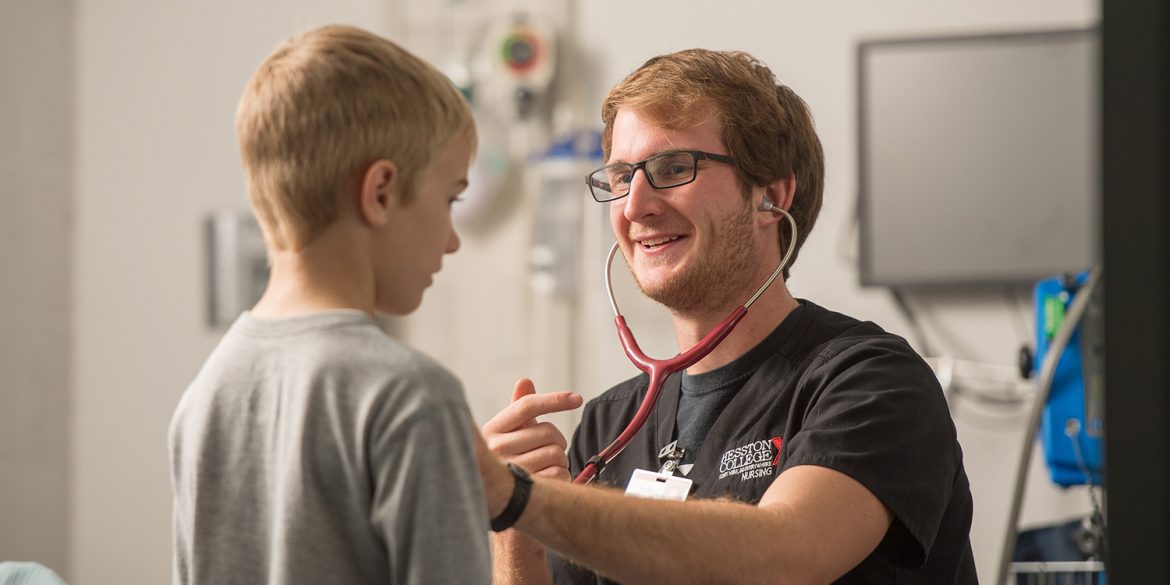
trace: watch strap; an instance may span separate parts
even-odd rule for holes
[[[513,492],[510,499],[505,508],[501,513],[490,521],[490,529],[495,532],[500,532],[509,528],[518,520],[526,507],[530,495],[532,484],[532,479],[526,471],[512,463],[508,463],[507,467],[515,479]]]

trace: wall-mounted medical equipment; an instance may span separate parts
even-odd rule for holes
[[[476,37],[465,49],[455,50],[443,69],[468,99],[475,113],[479,130],[479,150],[471,169],[470,184],[460,203],[453,208],[453,218],[459,228],[482,232],[504,217],[515,202],[508,199],[525,190],[523,186],[527,173],[524,164],[533,152],[545,150],[551,111],[551,90],[556,71],[557,45],[554,27],[544,16],[529,11],[487,19],[487,24],[465,32]]]
[[[452,209],[452,218],[457,228],[471,230],[480,230],[492,223],[492,219],[501,215],[500,204],[506,189],[515,187],[508,184],[508,180],[513,171],[513,165],[503,139],[492,125],[477,121],[479,129],[478,144],[478,151],[469,169],[468,186]]]
[[[543,18],[533,14],[517,14],[497,21],[487,27],[478,55],[473,61],[474,102],[498,115],[515,120],[528,120],[540,111],[548,109],[547,99],[556,68],[557,46],[553,27]]]
[[[204,233],[207,264],[206,291],[207,323],[213,327],[222,327],[231,324],[240,313],[251,308],[261,297],[267,285],[269,274],[269,267],[261,229],[250,213],[235,211],[220,211],[209,215],[204,222]]]
[[[555,141],[538,159],[534,169],[538,175],[537,200],[529,256],[531,285],[536,292],[573,296],[577,292],[582,231],[582,207],[589,204],[588,191],[583,179],[589,171],[603,164],[600,132],[591,130],[573,132]]]
[[[1038,338],[1044,344],[1037,351],[1036,397],[1025,428],[1004,542],[997,582],[1006,585],[1016,547],[1018,524],[1036,434],[1039,429],[1054,479],[1056,483],[1101,485],[1103,478],[1102,440],[1103,424],[1099,402],[1102,398],[1103,364],[1101,298],[1099,290],[1102,269],[1098,266],[1086,273],[1042,281],[1036,286],[1037,311],[1046,314],[1037,318]],[[1099,509],[1093,512],[1103,531],[1103,515]]]
[[[1040,437],[1052,481],[1060,486],[1083,485],[1101,485],[1103,468],[1104,415],[1104,362],[1102,287],[1094,290],[1078,326],[1063,349],[1054,374],[1041,422]],[[1036,345],[1035,368],[1039,370],[1051,347],[1054,337],[1066,318],[1069,307],[1084,286],[1087,272],[1042,280],[1035,286],[1036,328]]]
[[[860,43],[858,50],[858,196],[860,277],[863,285],[907,287],[989,283],[1031,284],[1049,275],[1080,270],[1094,262],[1100,236],[1099,76],[1100,42],[1097,30],[1068,30],[1051,32],[885,40]]]

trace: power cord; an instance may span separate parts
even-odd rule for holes
[[[1072,418],[1065,422],[1064,434],[1069,438],[1077,465],[1085,478],[1092,511],[1088,524],[1084,529],[1085,533],[1078,544],[1084,553],[1091,556],[1097,556],[1098,551],[1104,559],[1106,555],[1106,542],[1104,534],[1107,529],[1107,523],[1103,508],[1095,493],[1096,483],[1085,461],[1079,439],[1082,431],[1082,425],[1079,419]]]

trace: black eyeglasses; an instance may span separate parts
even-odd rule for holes
[[[673,151],[658,154],[643,161],[634,163],[614,163],[593,171],[587,176],[586,180],[593,198],[599,202],[608,202],[624,197],[629,193],[634,174],[638,169],[642,169],[651,186],[657,189],[666,189],[681,186],[692,182],[696,179],[699,159],[710,160],[727,164],[734,164],[735,159],[729,156],[698,151]]]

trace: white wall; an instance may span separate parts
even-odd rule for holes
[[[336,20],[406,37],[411,11],[386,0],[318,0],[180,3],[139,0],[93,0],[77,6],[77,112],[73,321],[72,524],[70,581],[80,583],[159,583],[170,578],[170,497],[164,435],[176,400],[220,334],[203,326],[203,260],[200,221],[210,209],[246,208],[232,125],[235,104],[250,72],[278,41],[303,28]],[[827,154],[826,209],[793,274],[794,292],[829,307],[874,320],[901,334],[907,329],[883,292],[858,289],[855,269],[838,253],[837,236],[845,228],[854,186],[853,44],[871,34],[963,32],[1088,24],[1098,11],[1090,0],[1017,2],[723,2],[624,2],[591,0],[576,4],[574,34],[582,44],[588,121],[595,120],[599,98],[610,85],[650,55],[693,46],[748,49],[767,62],[812,105]],[[507,401],[513,378],[536,370],[542,390],[582,384],[575,389],[591,395],[629,370],[612,339],[595,258],[603,227],[592,215],[590,257],[583,267],[587,291],[575,316],[531,296],[525,283],[525,254],[532,203],[519,182],[511,184],[513,213],[487,229],[465,234],[463,250],[450,259],[419,314],[404,323],[410,338],[451,365],[466,383],[475,413],[482,422]],[[1019,419],[1008,419],[1003,430],[985,430],[961,410],[958,421],[976,497],[975,547],[984,577],[997,559],[1009,477],[1020,441]],[[930,317],[962,342],[951,344],[963,357],[1011,364],[1019,336],[1003,303],[974,296],[930,300]],[[1040,481],[1029,494],[1026,513],[1031,522],[1062,516],[1082,503],[1081,493],[1059,498]],[[671,352],[670,336],[652,336],[664,319],[638,303],[627,288],[622,303],[647,347]],[[582,355],[571,377],[549,370],[557,340],[573,341]],[[576,331],[548,327],[554,319],[578,323]],[[543,305],[548,321],[531,318],[529,310]]]
[[[0,560],[35,561],[64,572],[67,568],[69,469],[70,288],[73,227],[71,207],[73,128],[73,4],[68,0],[52,0],[41,2],[0,2],[0,233],[5,237],[0,249]]]

